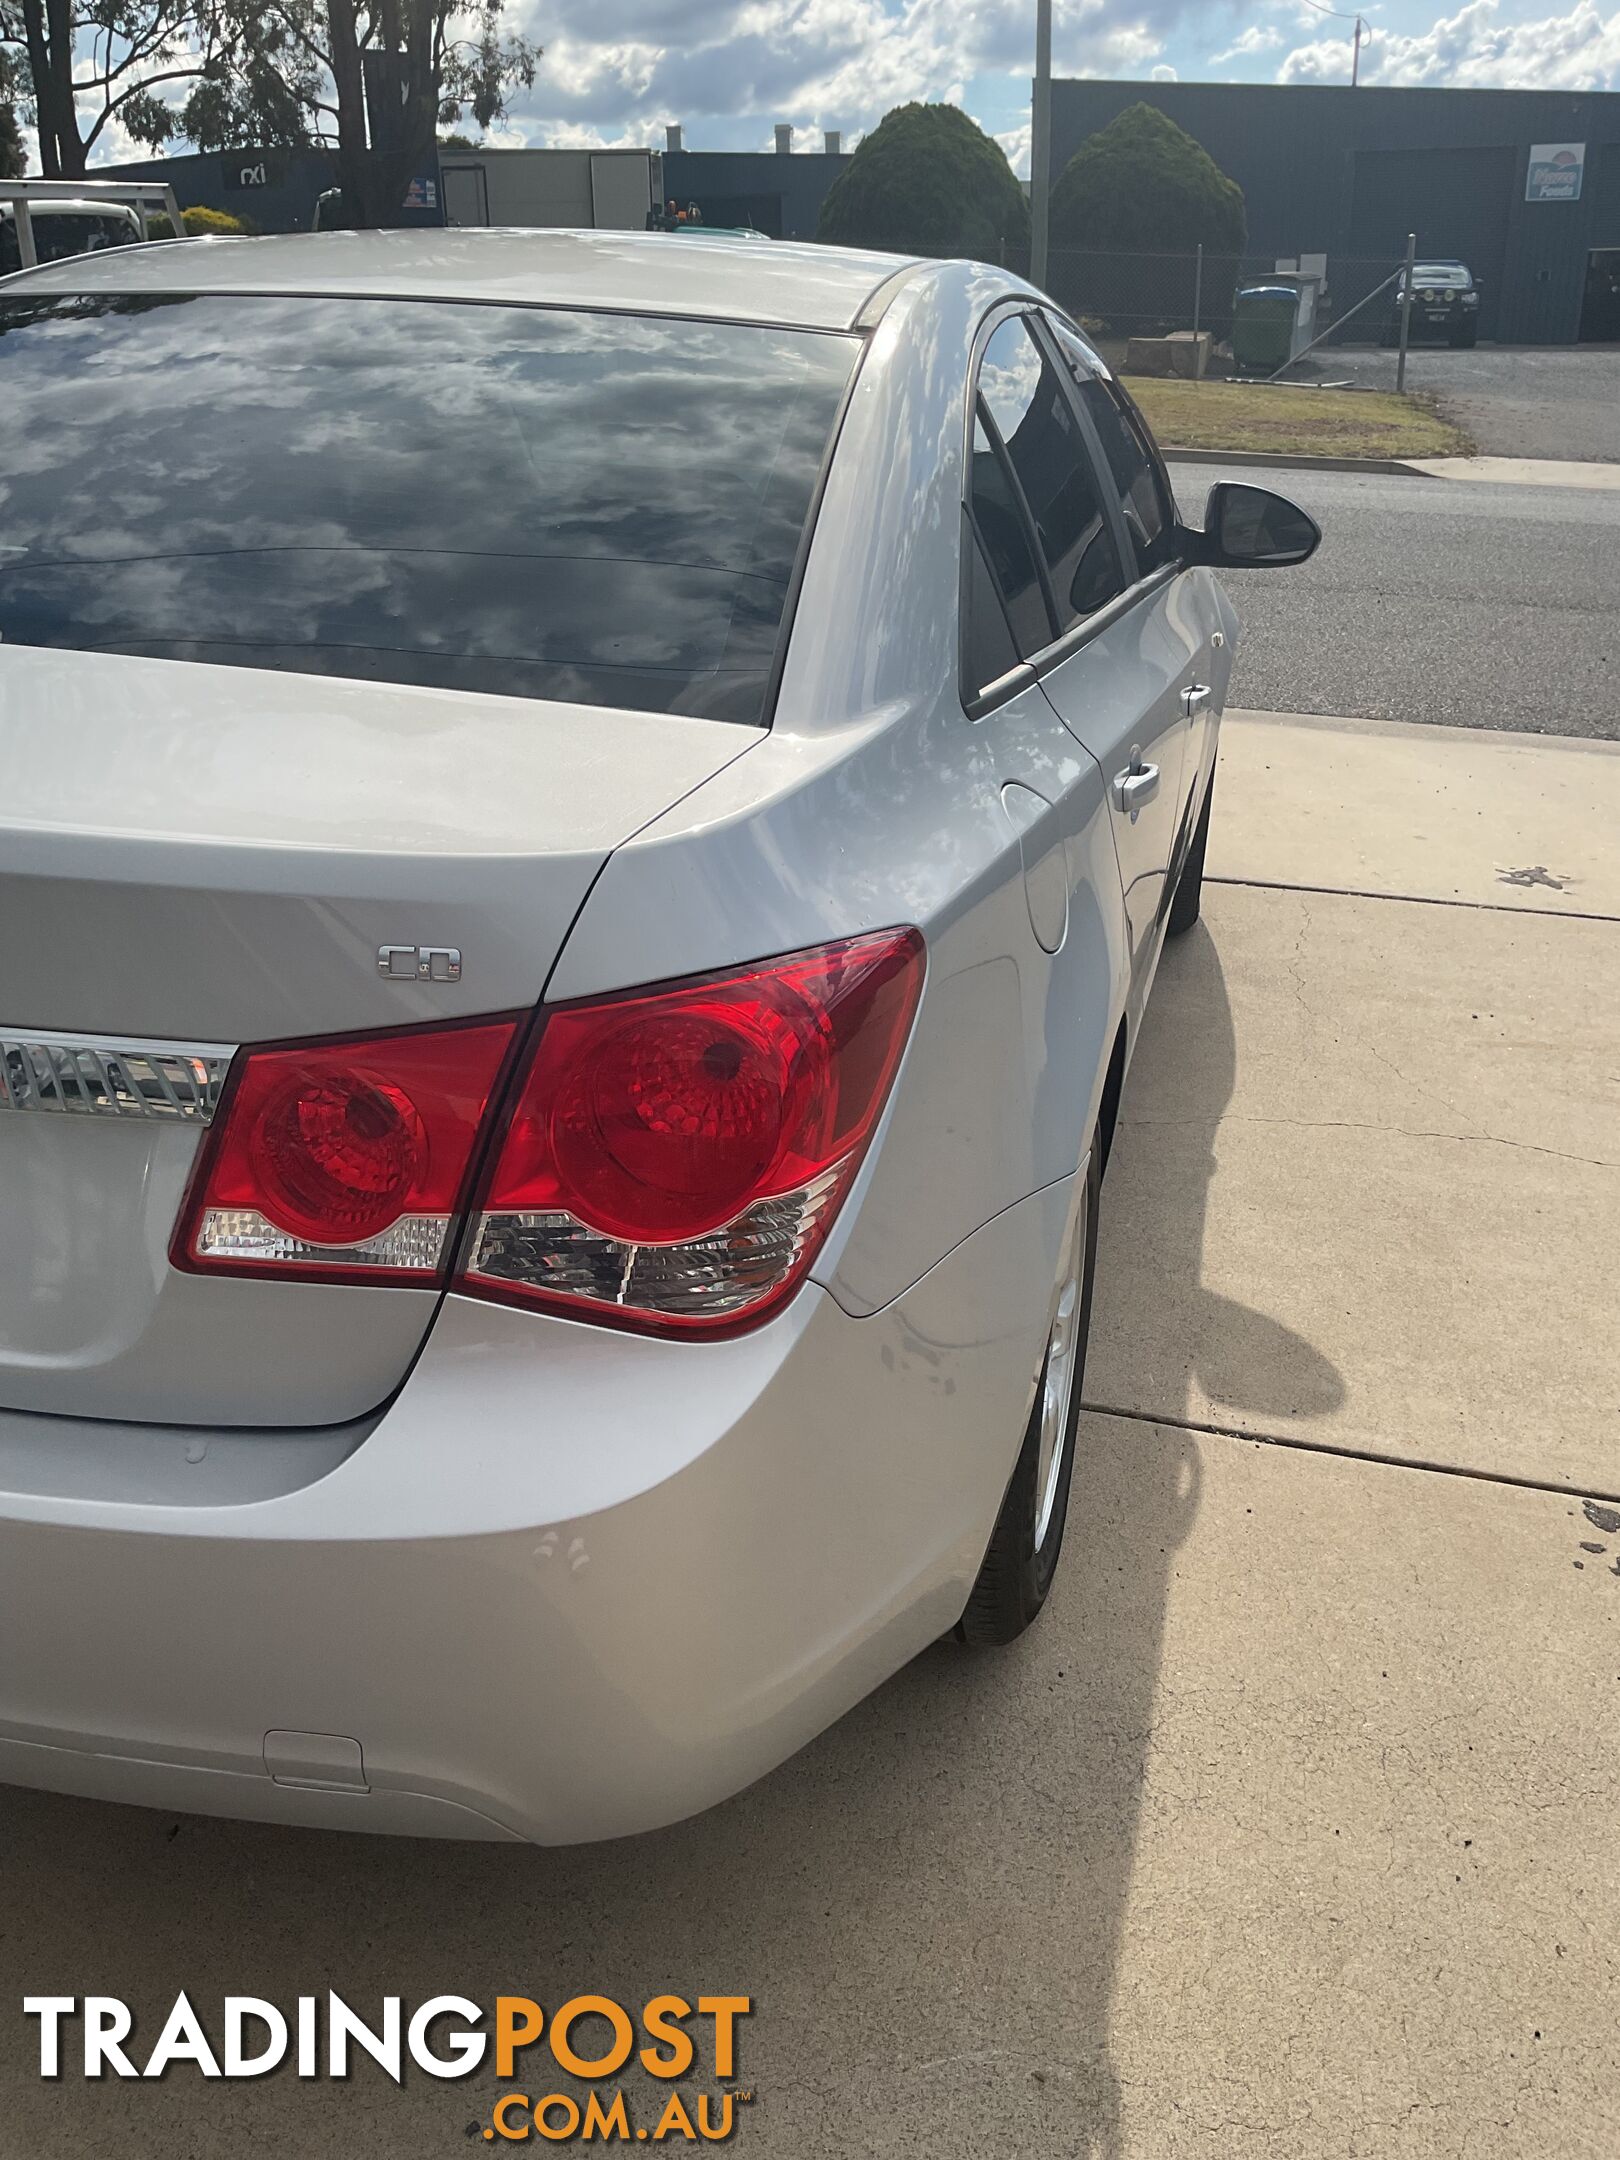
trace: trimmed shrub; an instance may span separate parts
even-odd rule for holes
[[[1054,247],[1093,252],[1192,253],[1200,243],[1208,253],[1242,257],[1247,236],[1242,190],[1223,173],[1200,144],[1155,107],[1138,102],[1084,143],[1058,178],[1051,205],[1051,242]]]
[[[1191,325],[1195,250],[1204,248],[1202,326],[1224,335],[1230,323],[1230,298],[1247,241],[1243,195],[1198,142],[1155,107],[1139,102],[1083,143],[1056,183],[1051,204],[1050,281],[1054,294],[1077,314],[1082,308],[1103,318],[1116,332],[1151,334]]]
[[[828,192],[821,209],[816,238],[824,242],[940,258],[963,257],[1022,268],[1028,259],[1028,210],[1024,194],[1000,146],[959,109],[951,105],[914,103],[892,110],[862,142]]]
[[[229,214],[203,206],[193,206],[182,211],[182,222],[187,236],[247,236],[252,229],[244,221]],[[166,215],[157,212],[147,218],[148,237],[152,239],[169,239],[174,237],[172,223]]]

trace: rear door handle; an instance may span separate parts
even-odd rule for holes
[[[1133,751],[1131,766],[1116,775],[1113,785],[1115,801],[1120,810],[1129,814],[1133,821],[1143,806],[1157,794],[1160,776],[1157,764],[1141,764],[1138,753]]]
[[[1190,720],[1207,707],[1212,693],[1209,685],[1195,682],[1184,687],[1181,694],[1186,716]]]

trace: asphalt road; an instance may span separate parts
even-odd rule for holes
[[[1444,414],[1468,431],[1482,455],[1620,462],[1620,346],[1514,348],[1489,345],[1465,352],[1419,342],[1409,352],[1407,388],[1435,396]],[[1317,356],[1324,376],[1351,379],[1371,387],[1393,388],[1397,355],[1390,349],[1329,347]]]
[[[1231,700],[1238,707],[1620,739],[1620,492],[1279,470],[1270,482],[1315,515],[1325,535],[1315,559],[1295,571],[1229,574],[1227,584],[1245,625]],[[1185,515],[1199,523],[1208,486],[1215,481],[1268,476],[1178,463],[1171,472]]]

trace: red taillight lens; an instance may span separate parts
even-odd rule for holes
[[[923,943],[914,929],[859,938],[721,976],[549,1010],[478,1201],[460,1285],[480,1294],[649,1329],[711,1332],[753,1322],[780,1303],[808,1269],[860,1164],[897,1069],[922,985]]]
[[[520,1023],[511,1018],[464,1026],[248,1051],[237,1058],[176,1233],[171,1257],[183,1268],[229,1272],[430,1283],[445,1270],[483,1117]]]

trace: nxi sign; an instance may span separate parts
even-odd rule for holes
[[[227,156],[222,162],[222,182],[225,192],[239,192],[265,189],[281,185],[284,177],[281,160],[265,156]]]

